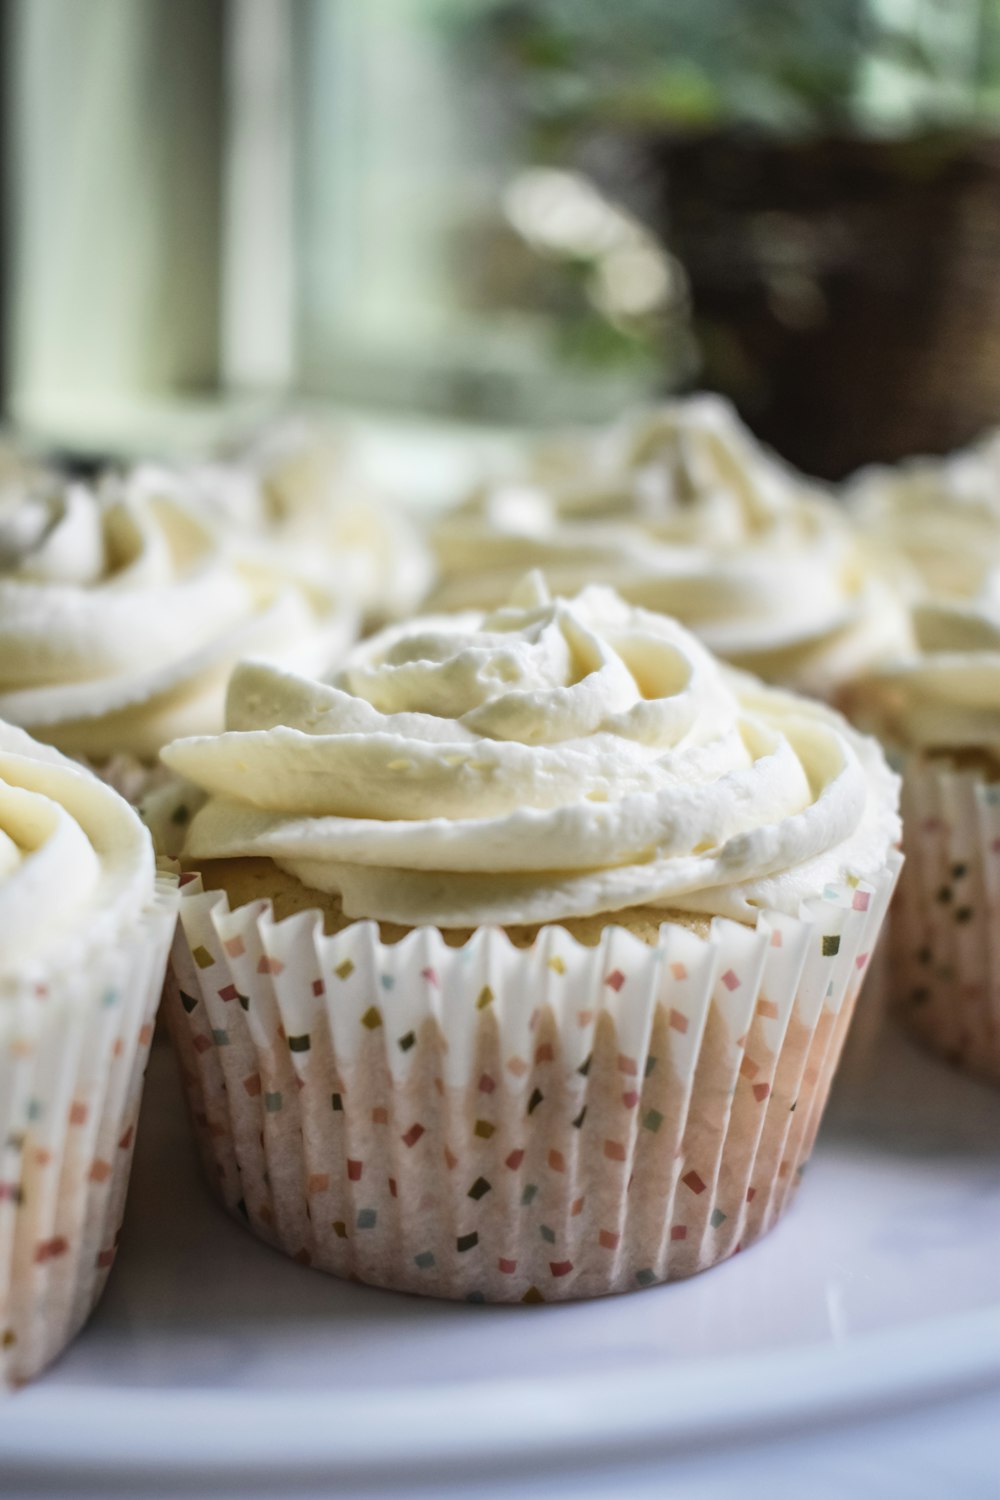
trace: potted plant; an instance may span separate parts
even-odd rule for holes
[[[650,227],[686,270],[704,384],[727,392],[761,436],[813,473],[835,477],[862,463],[957,446],[1000,419],[1000,143],[995,129],[1000,80],[1000,0],[669,0],[522,0],[453,0],[494,54],[531,125],[535,152],[544,160],[574,161]]]

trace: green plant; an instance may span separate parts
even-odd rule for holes
[[[653,126],[702,131],[735,123],[778,135],[920,133],[937,128],[973,125],[993,115],[1000,100],[1000,0],[435,0],[439,14],[469,38],[488,49],[507,71],[521,106],[543,138],[555,143],[593,125]]]

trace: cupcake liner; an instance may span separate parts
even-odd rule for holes
[[[435,929],[419,928],[394,945],[383,944],[372,921],[324,937],[318,912],[275,922],[268,901],[230,911],[227,897],[187,877],[164,1001],[209,1181],[227,1208],[259,1236],[304,1264],[385,1287],[471,1301],[544,1301],[607,1294],[693,1274],[747,1246],[777,1220],[804,1171],[856,996],[901,863],[895,854],[877,879],[829,888],[797,918],[769,912],[753,928],[717,919],[707,940],[679,925],[665,923],[654,947],[611,925],[596,948],[583,947],[560,927],[545,928],[530,949],[516,949],[499,929],[482,929],[463,948],[449,948]]]
[[[902,803],[907,861],[891,923],[891,949],[897,981],[892,997],[913,1031],[940,1056],[978,1075],[1000,1082],[1000,784],[987,782],[981,772],[914,760],[904,768]]]
[[[0,986],[0,1385],[17,1385],[37,1374],[69,1344],[98,1300],[114,1258],[123,1211],[148,1050],[176,916],[176,876],[163,870],[157,877],[154,899],[127,930],[78,945],[56,971]]]

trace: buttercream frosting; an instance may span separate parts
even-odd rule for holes
[[[0,508],[0,715],[68,752],[103,759],[121,752],[152,760],[164,742],[178,735],[221,728],[226,679],[234,662],[243,655],[258,655],[307,671],[322,671],[353,639],[353,613],[291,553],[233,540],[197,509],[185,480],[164,471],[146,469],[95,488],[81,483],[48,483],[10,497]]]
[[[943,458],[918,457],[894,467],[873,466],[852,477],[845,487],[845,499],[849,510],[866,537],[876,559],[894,566],[910,599],[933,597],[973,599],[982,591],[991,570],[1000,567],[1000,432],[993,432],[977,444]]]
[[[916,649],[895,663],[880,669],[858,684],[852,694],[852,713],[874,726],[887,741],[904,748],[933,752],[982,750],[1000,761],[1000,574],[989,575],[979,596],[972,600],[926,600],[913,606]]]
[[[261,432],[254,441],[223,459],[192,470],[192,478],[206,501],[222,518],[274,541],[311,548],[315,566],[370,619],[381,621],[409,614],[422,599],[432,580],[432,558],[421,531],[404,510],[387,496],[365,467],[356,439],[291,418]]]
[[[100,944],[102,932],[119,932],[132,915],[137,917],[153,897],[154,865],[151,840],[132,808],[96,777],[12,726],[0,722],[0,988],[41,964],[50,969],[70,960],[75,943]]]
[[[550,597],[539,575],[531,576],[507,605],[493,613],[432,616],[390,628],[356,648],[342,669],[322,682],[248,662],[236,669],[229,688],[226,734],[177,741],[163,752],[166,763],[209,795],[188,829],[184,852],[190,861],[233,856],[266,855],[314,889],[339,892],[348,916],[452,927],[551,921],[648,905],[752,919],[762,906],[795,912],[830,881],[880,870],[897,835],[896,784],[877,746],[824,706],[790,696],[723,667],[676,621],[626,604],[609,589],[593,586],[571,599]]]
[[[705,395],[670,404],[587,439],[541,445],[521,477],[485,486],[437,527],[435,541],[442,582],[432,597],[433,608],[489,607],[500,602],[525,567],[542,566],[554,589],[571,594],[590,581],[610,584],[631,602],[671,614],[693,629],[715,654],[771,680],[820,694],[905,643],[905,621],[889,587],[869,565],[851,525],[830,495],[796,474],[759,446],[722,399]]]

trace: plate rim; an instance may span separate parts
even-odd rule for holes
[[[320,1394],[197,1387],[166,1391],[156,1388],[33,1386],[0,1401],[0,1458],[7,1473],[81,1477],[85,1474],[229,1475],[382,1474],[427,1475],[447,1464],[517,1464],[625,1450],[643,1457],[696,1443],[773,1435],[809,1420],[843,1422],[907,1409],[931,1400],[1000,1388],[1000,1309],[997,1305],[846,1339],[839,1345],[818,1344],[688,1362],[671,1360],[607,1377],[591,1371],[567,1377],[507,1377],[475,1383],[435,1382],[422,1391],[405,1386]]]

